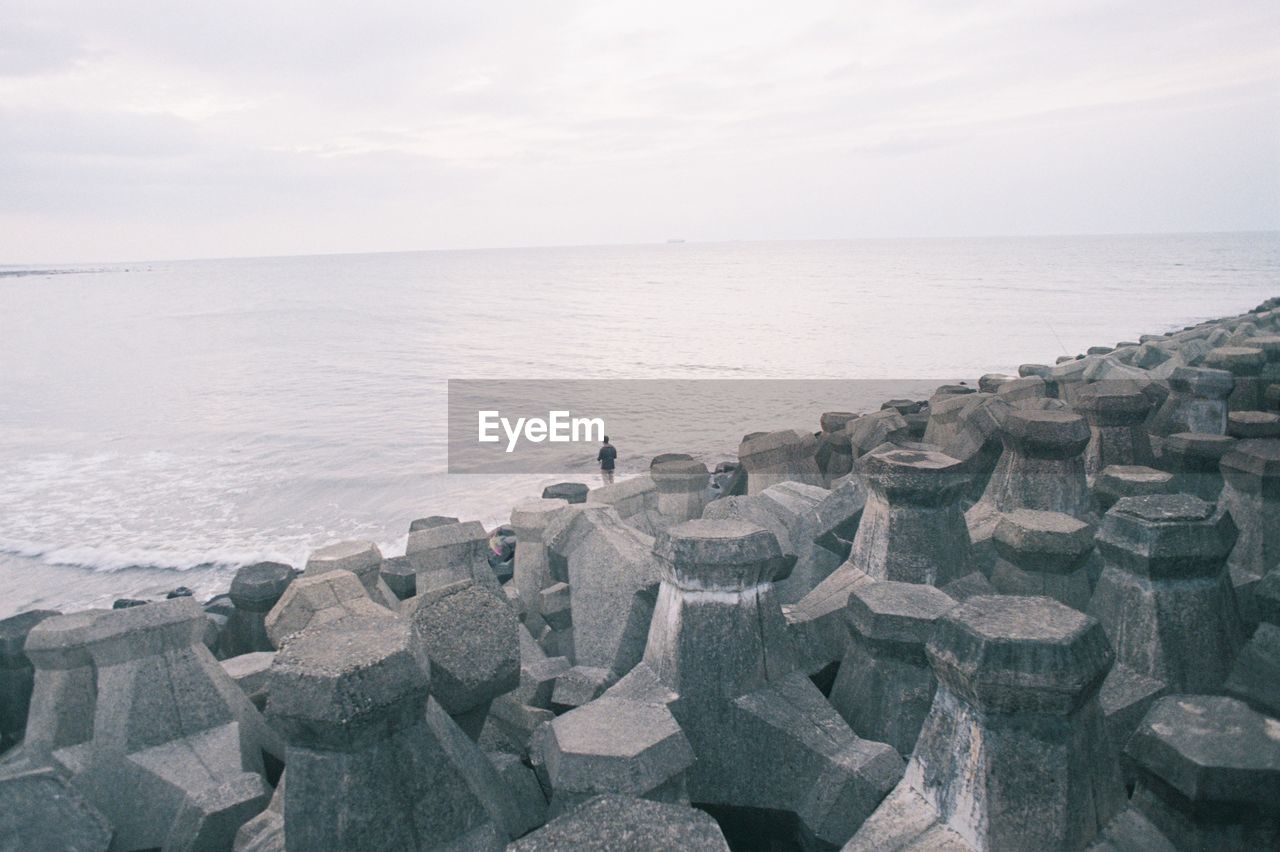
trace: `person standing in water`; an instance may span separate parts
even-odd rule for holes
[[[603,438],[603,445],[598,452],[597,459],[600,463],[601,475],[604,484],[612,484],[614,480],[615,461],[617,456],[617,450],[610,442],[609,438],[606,434]]]

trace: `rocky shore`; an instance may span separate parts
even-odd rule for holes
[[[385,555],[371,542],[338,542],[314,552],[303,567],[266,562],[240,568],[228,592],[202,604],[181,588],[162,601],[120,600],[112,610],[26,612],[0,622],[0,850],[763,849],[1270,849],[1280,847],[1280,297],[1248,313],[959,384],[940,387],[928,400],[892,399],[872,413],[828,411],[818,424],[744,436],[736,462],[714,470],[680,452],[654,457],[648,474],[596,489],[564,484],[516,507],[504,528],[439,516],[413,522],[404,555]]]

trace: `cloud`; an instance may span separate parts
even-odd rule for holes
[[[537,3],[303,2],[176,4],[151,0],[13,0],[0,10],[0,259],[70,259],[68,244],[92,258],[166,256],[663,239],[676,231],[688,237],[800,237],[1241,227],[1280,226],[1276,133],[1280,126],[1280,15],[1273,3],[1097,2],[986,0],[960,6],[938,2],[808,3],[797,9],[755,2],[685,4]],[[1109,199],[1087,215],[1079,200],[1082,184]]]

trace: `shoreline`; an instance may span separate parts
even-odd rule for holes
[[[46,561],[41,554],[0,551],[0,601],[20,601],[0,610],[0,620],[33,608],[51,608],[71,611],[111,605],[114,599],[161,599],[172,589],[192,588],[200,598],[213,599],[225,594],[236,571],[255,562],[206,562],[185,567],[134,564],[105,567],[78,563]],[[39,569],[42,580],[50,574],[57,574],[78,589],[71,599],[58,588],[33,596],[25,589],[29,582],[27,572]],[[1141,335],[1142,340],[1165,338],[1188,331],[1239,319],[1255,312],[1256,308],[1237,315],[1204,319],[1195,323]],[[565,477],[545,476],[543,486],[532,487],[507,501],[514,507],[523,500],[536,497],[541,488],[556,482],[584,482],[593,488],[599,485],[598,474]],[[484,513],[490,519],[482,521],[489,530],[505,526],[509,510],[499,508]],[[386,556],[403,551],[407,533],[378,544]],[[306,562],[300,547],[297,558],[274,555],[265,558],[299,565]],[[619,482],[644,475],[642,464],[638,469],[619,473]],[[919,384],[921,380],[872,380],[885,384]],[[978,388],[978,378],[971,377],[960,382]],[[1098,355],[1076,354],[1075,359],[1092,358]],[[724,454],[724,461],[733,461],[732,454]],[[720,459],[707,458],[710,467]],[[67,270],[67,272],[96,272],[91,270]],[[118,582],[131,577],[134,582]]]

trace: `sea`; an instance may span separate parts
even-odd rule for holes
[[[302,566],[313,549],[340,539],[372,539],[389,555],[402,553],[410,520],[433,513],[481,521],[490,528],[509,520],[511,506],[556,481],[595,481],[594,454],[586,452],[578,470],[538,473],[450,474],[445,430],[449,381],[456,380],[867,380],[879,395],[855,391],[734,418],[721,411],[690,427],[678,446],[638,432],[618,439],[620,477],[643,471],[656,452],[683,451],[711,463],[732,458],[742,434],[783,424],[816,431],[823,410],[872,410],[890,395],[925,396],[930,387],[1017,368],[1247,310],[1280,292],[1280,232],[1161,235],[699,243],[389,253],[72,265],[0,266],[0,618],[30,608],[73,610],[189,587],[201,598],[225,591],[237,567],[267,558]]]

